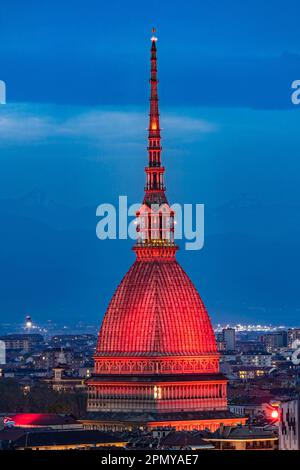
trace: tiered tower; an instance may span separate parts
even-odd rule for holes
[[[111,300],[100,329],[95,357],[95,368],[93,376],[88,380],[88,411],[106,427],[113,422],[113,429],[134,423],[150,426],[173,425],[177,428],[218,428],[221,421],[225,424],[235,424],[241,422],[227,412],[226,379],[219,371],[219,355],[217,351],[215,337],[207,311],[194,285],[176,260],[177,247],[174,242],[174,214],[167,201],[164,183],[164,168],[161,162],[161,144],[157,70],[157,39],[154,35],[151,40],[150,112],[149,116],[148,157],[145,192],[143,203],[137,214],[137,240],[134,249],[137,259],[122,280]]]
[[[145,259],[145,257],[155,257],[174,258],[175,252],[177,248],[174,243],[174,213],[169,206],[166,198],[164,182],[164,168],[161,163],[161,153],[162,149],[161,144],[158,93],[157,64],[157,57],[156,44],[157,38],[153,35],[151,50],[150,99],[149,125],[148,136],[148,165],[145,169],[146,173],[146,180],[145,193],[142,207],[137,213],[138,223],[137,230],[138,234],[136,246],[134,248],[138,258]],[[155,248],[159,248],[158,252]]]

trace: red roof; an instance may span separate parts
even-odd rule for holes
[[[215,337],[207,311],[195,287],[187,275],[175,259],[165,260],[161,258],[150,260],[137,259],[123,279],[115,292],[105,315],[99,335],[97,350],[97,355],[104,356],[114,356],[203,355],[217,352]]]
[[[50,426],[71,424],[76,423],[75,419],[69,416],[62,415],[49,413],[20,413],[18,414],[8,415],[15,424],[15,426]]]

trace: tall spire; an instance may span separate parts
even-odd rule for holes
[[[161,149],[159,146],[159,152],[157,152],[153,158],[150,152],[151,144],[153,144],[154,148],[157,148],[156,142],[154,140],[158,139],[160,144],[160,133],[159,118],[158,95],[157,63],[156,44],[157,38],[153,35],[151,39],[152,43],[151,50],[151,68],[150,83],[151,87],[150,100],[149,127],[149,166],[160,166],[160,153]],[[156,30],[153,28],[153,34]]]
[[[165,193],[164,180],[164,168],[161,164],[161,153],[162,149],[161,144],[159,113],[158,89],[157,66],[157,54],[155,29],[152,29],[153,35],[151,39],[151,61],[150,84],[150,104],[148,138],[148,165],[145,169],[146,175],[146,180],[145,193],[142,207],[136,214],[138,219],[137,226],[137,242],[134,248],[137,254],[138,258],[174,258],[177,248],[174,243],[174,212],[168,204]]]
[[[164,169],[161,165],[161,138],[160,133],[159,110],[158,89],[157,66],[157,50],[156,46],[157,38],[154,34],[156,29],[152,28],[153,35],[151,39],[151,60],[150,85],[150,106],[149,119],[148,142],[148,167],[146,167],[146,182],[144,202],[149,205],[152,203],[162,204],[167,203],[164,191],[165,191],[164,183],[163,179]]]

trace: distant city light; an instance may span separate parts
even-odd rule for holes
[[[27,314],[25,321],[25,328],[28,332],[29,331],[33,328],[33,323],[31,317],[28,315]]]
[[[223,325],[219,324],[214,328],[215,332],[222,332],[223,329],[229,328],[233,328],[238,332],[274,332],[282,329],[286,329],[287,327],[282,325],[278,326],[271,325],[251,324],[241,325],[243,324],[230,325],[232,324],[225,324]]]

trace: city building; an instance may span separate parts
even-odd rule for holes
[[[264,346],[261,341],[253,341],[255,340],[247,341],[243,341],[239,340],[238,342],[237,340],[236,348],[239,353],[246,353],[254,351],[257,352],[261,352],[265,351]]]
[[[223,351],[220,356],[220,362],[222,363],[226,363],[235,364],[239,362],[239,357],[240,357],[237,353],[229,351],[228,352],[224,351]]]
[[[84,391],[86,390],[84,378],[80,377],[75,377],[70,374],[66,374],[67,370],[66,367],[58,366],[53,369],[53,376],[50,378],[46,378],[42,381],[45,383],[55,391],[60,392],[65,392]]]
[[[278,447],[278,436],[272,431],[267,431],[260,428],[248,427],[238,427],[233,428],[229,427],[221,427],[211,436],[202,438],[203,440],[212,443],[215,447],[216,450],[235,450],[239,451],[244,450],[260,450],[264,451],[269,450],[276,450]]]
[[[42,344],[44,340],[42,335],[38,334],[9,334],[0,337],[0,340],[5,343],[5,347],[7,351],[23,351],[28,352],[34,348]]]
[[[69,334],[67,335],[56,335],[52,336],[51,341],[51,346],[59,348],[64,347],[62,348],[71,347],[77,350],[85,349],[89,347],[95,347],[97,339],[95,335],[87,334]]]
[[[286,347],[287,347],[287,332],[285,331],[279,331],[273,333],[265,334],[261,336],[261,341],[264,346],[266,351],[271,353],[276,351],[281,348]]]
[[[70,348],[62,348],[56,347],[54,348],[50,348],[43,351],[41,353],[35,361],[37,367],[49,369],[53,369],[58,366],[63,365],[74,366],[74,351]]]
[[[240,357],[242,364],[248,365],[252,365],[266,367],[271,367],[272,365],[272,357],[271,353],[252,351],[251,352],[245,353],[240,356]]]
[[[217,348],[218,352],[220,352],[221,353],[226,351],[226,345],[223,339],[223,334],[219,333],[216,336]]]
[[[271,367],[267,367],[252,365],[237,365],[232,367],[232,371],[235,376],[243,381],[254,380],[268,375],[271,369]]]
[[[201,435],[190,432],[181,431],[177,432],[173,432],[175,431],[169,433],[159,441],[160,443],[160,448],[170,449],[177,450],[187,449],[196,450],[213,450],[216,448],[209,442],[202,439]]]
[[[47,369],[33,369],[31,368],[18,366],[14,367],[7,365],[6,366],[2,366],[0,369],[0,377],[7,378],[13,378],[17,380],[18,382],[23,379],[27,377],[38,380],[42,378],[47,376],[48,372]]]
[[[230,404],[229,407],[230,411],[238,415],[250,417],[252,422],[254,419],[267,422],[269,423],[272,422],[272,412],[278,409],[278,402],[275,402],[276,406],[273,405],[274,401],[269,398],[271,397],[263,396],[244,396],[235,403]],[[241,399],[245,399],[244,403]]]
[[[130,438],[126,448],[128,450],[141,450],[145,449],[170,450],[213,450],[215,449],[213,445],[203,440],[201,431],[177,431],[173,428],[159,427],[154,429],[141,431],[142,430],[136,430],[130,433]]]
[[[7,429],[0,432],[0,450],[73,450],[103,448],[124,448],[128,442],[124,438],[115,434],[110,434],[98,431],[73,430],[71,431],[38,431],[26,432],[20,429]]]
[[[141,425],[150,427],[173,426],[177,429],[216,429],[222,424],[234,425],[245,422],[244,418],[235,416],[227,410],[227,379],[219,370],[219,356],[213,329],[206,309],[195,287],[176,259],[177,246],[174,241],[174,213],[167,201],[164,183],[164,168],[161,162],[161,143],[157,87],[156,37],[152,37],[151,50],[151,85],[148,151],[149,162],[146,168],[146,185],[143,203],[137,214],[137,240],[134,248],[136,260],[123,279],[112,297],[101,326],[95,357],[95,370],[93,376],[87,380],[88,392],[88,411],[99,426],[125,426]]]
[[[280,412],[281,416],[279,428],[279,450],[300,450],[300,404],[299,400],[292,400],[281,404],[280,408]]]
[[[288,337],[288,347],[291,348],[292,348],[294,343],[298,341],[300,342],[300,328],[291,328],[293,329],[288,329],[287,335]]]
[[[236,347],[236,342],[235,329],[233,328],[224,328],[222,332],[223,337],[223,341],[225,344],[225,350],[228,351],[235,351]]]

